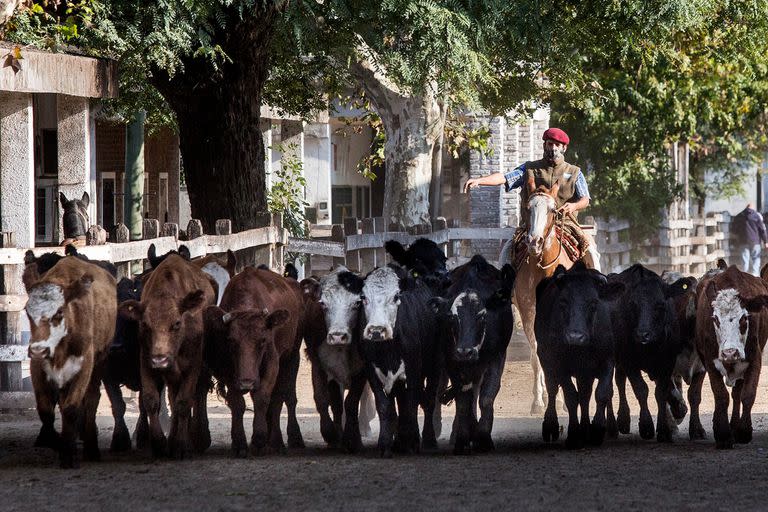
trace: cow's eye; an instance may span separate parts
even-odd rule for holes
[[[367,306],[369,303],[369,301],[367,297],[363,296],[361,296],[361,303],[365,306]]]
[[[181,323],[180,321],[176,321],[175,323],[171,325],[170,330],[173,331],[177,331],[180,329]]]
[[[401,301],[401,295],[402,294],[398,293],[394,296],[394,303],[397,305],[399,305]]]
[[[322,310],[327,310],[328,308],[327,304],[323,301],[322,300],[318,302]]]
[[[60,309],[52,318],[51,320],[57,323],[61,322],[63,318],[63,313]]]

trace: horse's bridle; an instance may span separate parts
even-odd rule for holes
[[[562,242],[564,230],[563,231],[565,215],[561,210],[555,209],[554,212],[555,218],[550,224],[545,233],[543,239],[546,241],[551,235],[557,224],[559,223],[560,230],[559,241],[559,250],[557,256],[549,263],[545,265],[542,265],[542,260],[544,253],[543,249],[539,257],[537,267],[543,270],[550,268],[558,262],[562,254],[563,246]],[[538,196],[545,196],[551,198],[553,197],[542,191],[530,193],[528,199],[529,205],[532,198]]]

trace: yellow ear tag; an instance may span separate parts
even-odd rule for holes
[[[417,272],[413,272],[413,277],[418,277],[418,273]]]
[[[683,284],[682,286],[683,290],[687,290],[688,286],[687,284]]]

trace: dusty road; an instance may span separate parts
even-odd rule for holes
[[[704,425],[710,435],[709,441],[688,442],[686,420],[671,446],[641,440],[637,433],[637,404],[633,404],[633,433],[599,447],[569,452],[561,444],[545,445],[540,436],[541,419],[529,416],[531,372],[523,350],[516,350],[507,366],[497,406],[494,433],[497,449],[490,455],[454,457],[446,444],[453,410],[444,407],[444,424],[439,453],[378,460],[374,437],[364,439],[366,450],[355,457],[328,451],[323,445],[313,404],[307,362],[303,362],[299,392],[300,421],[308,448],[281,456],[240,460],[229,458],[229,413],[220,401],[212,400],[210,411],[213,446],[204,456],[182,462],[154,461],[145,453],[114,455],[107,452],[112,426],[107,399],[102,400],[99,421],[103,463],[84,463],[80,471],[57,470],[54,452],[30,447],[40,425],[35,414],[0,415],[0,510],[133,510],[425,510],[496,509],[633,510],[663,507],[667,509],[755,510],[768,508],[768,497],[764,491],[768,476],[768,380],[762,379],[755,408],[755,438],[752,443],[727,451],[715,451],[711,437],[712,401],[708,381],[702,406]],[[129,409],[129,429],[135,424],[136,407]]]

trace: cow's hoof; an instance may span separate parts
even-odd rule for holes
[[[396,453],[407,454],[418,453],[420,446],[420,440],[418,435],[406,434],[402,434],[398,433],[395,437],[394,442],[393,449]]]
[[[76,469],[80,467],[80,463],[76,445],[74,442],[70,444],[63,444],[59,452],[59,459],[60,467],[64,469]]]
[[[472,444],[473,450],[479,453],[487,453],[494,450],[495,446],[490,434],[491,433],[478,433],[475,437]]]
[[[438,444],[436,438],[429,438],[425,436],[422,439],[421,447],[423,452],[435,452],[438,448]]]
[[[732,436],[728,436],[728,437],[721,439],[716,440],[716,448],[719,449],[732,449],[734,446],[734,440]]]
[[[468,439],[462,438],[457,437],[456,441],[454,445],[453,452],[454,455],[469,455],[472,453],[471,446]]]
[[[186,444],[182,442],[171,442],[170,445],[169,455],[171,459],[178,460],[183,460],[188,457],[188,450]]]
[[[557,420],[551,421],[544,420],[542,424],[542,436],[544,441],[548,443],[558,441],[560,432],[558,421]]]
[[[202,433],[195,436],[194,441],[195,452],[200,454],[206,451],[211,445],[211,440],[210,431],[206,428]]]
[[[329,446],[334,447],[338,445],[340,438],[340,433],[338,428],[332,422],[328,421],[329,422],[321,422],[321,435],[323,439]]]
[[[735,442],[739,444],[746,444],[751,442],[753,433],[753,430],[751,426],[746,427],[741,427],[737,428],[734,432]]]
[[[342,442],[344,449],[347,453],[355,453],[359,452],[362,448],[362,443],[361,436],[357,433],[344,433]]]
[[[101,453],[98,447],[84,447],[83,454],[83,459],[90,462],[101,462]]]
[[[165,437],[162,437],[158,439],[152,439],[150,443],[153,457],[158,458],[165,457],[167,453],[167,441]]]
[[[566,448],[570,450],[580,449],[584,447],[584,441],[580,433],[576,433],[572,434],[569,433],[566,439],[565,444]]]
[[[591,424],[589,431],[589,437],[588,441],[590,445],[595,446],[599,446],[603,444],[605,438],[606,432],[606,428],[599,425]]]
[[[303,449],[306,447],[300,430],[296,427],[297,428],[289,428],[287,433],[288,447],[292,449]]]
[[[629,410],[628,408],[619,408],[616,421],[617,426],[618,430],[621,434],[629,434],[631,430],[631,422]]]
[[[690,440],[705,440],[707,437],[705,429],[700,425],[694,426],[689,427],[689,436]]]
[[[113,434],[110,446],[110,452],[123,452],[131,450],[131,440],[129,432],[126,426],[117,427],[113,433]]]
[[[380,448],[380,457],[386,459],[391,459],[393,456],[393,452],[391,447],[384,447]]]
[[[50,448],[57,451],[60,449],[61,439],[60,435],[55,429],[51,428],[50,429],[43,427],[40,431],[35,441],[34,446],[37,447],[43,447]]]
[[[653,439],[655,433],[655,429],[652,418],[645,418],[641,417],[639,424],[639,432],[642,439]]]
[[[679,422],[683,420],[688,413],[688,409],[687,405],[684,401],[676,400],[671,400],[669,403],[669,410],[676,421]]]
[[[673,441],[672,430],[668,428],[659,428],[656,435],[657,442],[661,442],[670,443]]]
[[[248,448],[246,440],[236,441],[233,440],[231,448],[232,456],[235,458],[247,458],[248,454]]]

